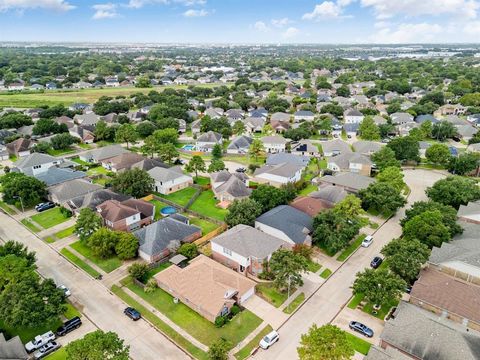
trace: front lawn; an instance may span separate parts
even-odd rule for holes
[[[193,225],[200,227],[202,230],[202,235],[205,235],[211,232],[219,227],[217,224],[208,221],[197,217],[193,217],[189,216],[190,220],[190,224]]]
[[[55,235],[58,239],[62,239],[69,236],[73,235],[75,229],[75,225],[70,227],[69,227],[56,233]]]
[[[238,314],[230,321],[222,327],[218,328],[212,323],[182,303],[175,304],[171,295],[161,289],[157,288],[154,292],[147,293],[140,287],[134,284],[130,279],[126,284],[128,288],[149,303],[175,323],[203,344],[209,346],[218,339],[223,338],[228,341],[232,348],[241,341],[256,328],[261,324],[262,320],[248,310],[244,310]]]
[[[356,309],[358,308],[362,311],[366,313],[379,319],[384,320],[387,315],[392,308],[398,305],[399,300],[395,299],[387,302],[381,306],[380,310],[374,310],[372,302],[368,302],[362,306],[361,304],[364,299],[364,295],[360,293],[354,296],[350,301],[347,306],[347,307],[351,309]]]
[[[253,350],[254,349],[259,346],[260,341],[264,336],[268,334],[273,330],[271,326],[267,325],[264,329],[259,332],[252,340],[239,351],[236,353],[234,355],[237,360],[243,360],[249,357],[249,356]]]
[[[59,156],[67,154],[70,154],[75,152],[75,149],[70,148],[64,149],[59,149],[57,150],[52,148],[47,150],[47,153],[52,156]]]
[[[318,185],[308,184],[305,188],[300,191],[298,195],[301,196],[306,196],[311,193],[318,190]]]
[[[44,211],[35,215],[31,216],[31,219],[41,226],[45,229],[47,229],[57,225],[64,222],[68,220],[68,217],[61,213],[60,207],[55,207],[55,208]]]
[[[90,165],[91,163],[81,160],[79,157],[74,158],[70,159],[72,161],[80,165]]]
[[[66,248],[64,248],[59,252],[67,259],[78,267],[86,272],[91,276],[95,278],[96,278],[101,274],[93,268],[88,264],[86,263],[81,259]]]
[[[262,283],[257,285],[256,289],[259,296],[276,307],[278,308],[280,306],[286,301],[288,296],[287,292],[281,292],[274,287],[272,283]],[[291,295],[296,289],[291,289]]]
[[[338,261],[344,261],[359,247],[366,236],[365,234],[360,234],[355,240],[350,243],[348,247],[344,249],[340,255],[337,258]]]
[[[302,292],[288,305],[284,308],[283,312],[287,314],[289,314],[293,313],[296,309],[305,299],[305,294]]]
[[[212,190],[206,190],[208,191],[203,191],[190,208],[190,210],[197,212],[203,215],[217,219],[223,222],[228,210],[219,208],[216,205],[218,201],[215,198]]]
[[[44,358],[46,359],[44,360],[66,360],[67,358],[65,347],[61,347],[53,353]]]
[[[146,281],[147,281],[155,275],[160,272],[172,265],[172,263],[168,261],[163,263],[155,267],[148,270],[146,277]]]
[[[104,259],[94,256],[90,248],[89,248],[83,243],[80,240],[70,245],[74,250],[75,250],[100,268],[107,273],[109,273],[121,266],[122,262],[118,257],[114,256],[110,258]]]
[[[320,275],[323,279],[327,279],[332,273],[332,271],[330,269],[326,268],[325,271],[324,269]]]
[[[347,332],[346,335],[348,340],[355,350],[356,351],[364,355],[367,355],[372,345],[368,342],[351,334]]]
[[[321,265],[316,262],[312,260],[309,260],[308,263],[308,271],[315,273],[320,270],[321,266]]]
[[[2,201],[0,201],[0,208],[2,208],[6,213],[10,215],[14,215],[16,214],[15,210],[12,209],[9,205]]]
[[[156,194],[159,196],[175,203],[183,207],[187,205],[187,204],[190,200],[195,194],[197,190],[198,189],[196,189],[192,187],[188,187],[186,188],[167,195],[160,194]]]
[[[22,224],[32,231],[36,233],[41,231],[41,229],[36,226],[29,218],[24,218],[26,219],[22,219],[21,222]]]

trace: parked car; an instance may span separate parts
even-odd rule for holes
[[[42,212],[44,211],[55,207],[55,204],[51,202],[44,202],[46,203],[41,203],[36,205],[35,208],[36,211],[38,212]]]
[[[131,307],[127,307],[124,311],[124,314],[128,317],[135,321],[139,320],[141,317],[141,316],[140,312],[135,309]]]
[[[368,247],[372,244],[373,240],[373,237],[371,235],[367,235],[369,236],[366,236],[362,242],[361,246],[364,247]]]
[[[82,323],[81,319],[79,317],[75,317],[67,321],[61,326],[57,329],[57,336],[63,336],[76,329],[80,327]]]
[[[383,260],[381,257],[377,256],[373,258],[370,264],[370,266],[374,269],[376,269],[382,264]]]
[[[410,294],[412,290],[412,286],[411,285],[407,285],[405,289],[405,292],[408,294]]]
[[[34,353],[34,359],[40,359],[45,357],[53,352],[59,348],[60,348],[61,345],[54,341],[51,341],[46,344],[42,346],[39,350]]]
[[[246,171],[246,169],[242,167],[238,168],[237,167],[236,172],[242,173],[245,173]]]
[[[66,297],[67,297],[71,296],[71,292],[65,285],[61,285],[57,287],[62,290],[64,293]]]
[[[349,324],[349,328],[355,331],[360,333],[365,336],[370,338],[373,337],[374,333],[372,329],[361,323],[356,321],[351,321]]]
[[[266,350],[276,342],[279,340],[279,336],[278,332],[274,331],[271,332],[265,336],[263,338],[260,342],[259,345],[262,349]]]
[[[53,340],[55,340],[55,334],[51,331],[49,331],[41,335],[36,336],[32,341],[28,342],[25,346],[26,351],[30,353],[44,345]]]

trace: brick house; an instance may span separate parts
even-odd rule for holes
[[[121,202],[116,200],[108,200],[97,206],[97,211],[102,218],[105,226],[113,230],[132,232],[149,224],[154,220],[155,210],[155,206],[148,202],[141,200],[133,199],[129,199]]]

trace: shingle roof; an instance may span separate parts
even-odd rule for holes
[[[76,197],[68,201],[69,206],[73,209],[79,209],[87,207],[91,209],[96,209],[97,206],[104,202],[108,200],[113,200],[122,201],[126,200],[130,198],[129,196],[117,193],[107,189],[101,189],[96,191]]]
[[[32,166],[45,164],[53,162],[61,162],[62,160],[47,154],[34,152],[36,153],[31,154],[20,159],[14,163],[15,167],[16,167],[21,170],[28,168],[31,168]]]
[[[168,168],[168,165],[157,159],[154,159],[146,158],[132,165],[131,168],[137,168],[143,170],[148,171],[156,167],[167,168]]]
[[[103,147],[97,149],[91,150],[81,155],[87,158],[91,158],[95,161],[98,162],[108,158],[111,158],[121,154],[129,152],[120,145],[111,145]]]
[[[332,140],[326,141],[321,143],[323,153],[332,153],[336,152],[345,153],[351,153],[352,151],[349,145],[345,142],[339,139],[334,139],[336,140]]]
[[[49,169],[43,172],[36,174],[35,177],[39,180],[45,182],[47,186],[50,186],[62,183],[71,180],[83,178],[87,176],[85,172],[68,169],[64,168],[50,167]]]
[[[264,259],[286,244],[283,240],[279,239],[247,225],[237,225],[220,235],[212,239],[211,242],[218,244],[244,257],[250,257],[252,256],[258,259]]]
[[[320,212],[328,208],[328,207],[322,200],[312,197],[301,197],[297,197],[297,198],[289,205],[307,214],[312,217],[314,217]]]
[[[411,360],[411,357],[407,356],[396,349],[388,346],[386,350],[382,348],[374,345],[370,349],[367,356],[363,360]]]
[[[296,173],[304,168],[304,166],[286,163],[282,163],[275,165],[265,165],[255,170],[254,175],[257,176],[266,173],[279,176],[289,178],[293,177]]]
[[[181,168],[179,168],[175,167],[171,168],[156,167],[149,170],[148,169],[148,174],[155,180],[160,182],[164,182],[171,181],[182,178],[185,178],[186,182],[191,177],[187,175],[183,174]]]
[[[341,187],[336,186],[332,185],[322,186],[318,191],[309,194],[310,197],[322,200],[332,204],[336,204],[345,198],[349,193]]]
[[[248,150],[253,140],[251,137],[245,136],[242,135],[237,137],[228,145],[227,149],[234,150]]]
[[[329,157],[327,160],[328,163],[332,163],[337,165],[341,169],[345,170],[350,168],[350,164],[354,164],[371,165],[372,163],[369,157],[359,153],[345,153],[337,156]]]
[[[287,122],[291,120],[290,119],[291,115],[287,113],[280,112],[276,112],[271,115],[271,121],[283,121]]]
[[[261,138],[261,140],[264,144],[285,144],[289,141],[284,138],[279,136],[268,136]]]
[[[362,154],[368,154],[373,153],[379,150],[383,147],[381,143],[370,141],[358,141],[352,144],[352,145],[355,151]]]
[[[306,156],[292,154],[290,153],[278,153],[274,154],[270,154],[267,159],[266,162],[267,165],[276,165],[284,163],[292,164],[304,167],[308,166],[309,161],[310,163],[310,158]]]
[[[344,173],[339,173],[333,176],[329,175],[324,176],[317,180],[321,182],[350,188],[355,190],[359,190],[367,188],[370,184],[375,182],[375,179],[355,173],[349,172]]]
[[[201,135],[197,138],[197,142],[214,143],[219,143],[222,139],[222,135],[218,133],[212,131],[208,131],[208,132]]]
[[[0,359],[5,360],[25,360],[29,358],[29,357],[22,342],[18,335],[6,341],[4,334],[0,332]]]
[[[474,215],[479,216],[480,214],[480,201],[476,201],[478,202],[470,202],[466,205],[460,205],[460,206],[457,213],[458,217],[466,217]]]
[[[50,194],[56,197],[59,202],[63,202],[68,200],[103,188],[99,185],[90,183],[90,182],[80,179],[75,179],[73,180],[64,182],[64,183],[50,187],[48,190]]]
[[[222,184],[215,188],[214,190],[216,194],[226,193],[236,198],[249,197],[252,191],[252,190],[247,187],[244,182],[237,177],[232,175],[229,179]]]

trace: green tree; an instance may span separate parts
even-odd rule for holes
[[[463,153],[456,157],[451,156],[448,165],[448,170],[452,173],[458,175],[466,175],[478,169],[480,165],[480,154],[467,152],[468,153]]]
[[[226,168],[225,164],[222,160],[217,158],[213,158],[207,170],[209,173],[216,172],[223,170]]]
[[[125,143],[127,144],[127,149],[129,148],[129,144],[131,143],[135,143],[135,142],[138,138],[138,134],[135,129],[134,125],[130,124],[121,124],[116,131],[115,140],[116,142]]]
[[[419,151],[419,144],[416,139],[409,136],[404,137],[399,137],[395,138],[388,143],[387,146],[394,151],[396,159],[400,161],[413,161],[420,162]]]
[[[110,129],[107,124],[104,120],[99,120],[96,125],[95,128],[94,133],[96,142],[97,141],[106,140],[110,140],[112,137],[111,127]]]
[[[35,264],[36,258],[35,252],[29,252],[27,246],[23,245],[22,243],[10,240],[1,245],[0,243],[0,257],[5,257],[9,255],[14,255],[18,258],[24,258],[27,262],[28,266],[32,266]]]
[[[353,294],[363,294],[368,301],[376,305],[381,305],[393,300],[397,299],[400,297],[406,286],[406,282],[397,275],[386,269],[367,269],[362,272],[357,273],[355,281],[353,285]]]
[[[368,188],[360,190],[359,195],[362,200],[362,205],[365,210],[374,209],[382,213],[395,213],[398,209],[406,204],[406,201],[397,189],[387,183],[378,182],[369,185]]]
[[[390,185],[399,191],[403,190],[405,186],[405,182],[403,181],[404,175],[401,169],[395,166],[391,166],[383,169],[377,176],[376,178],[379,183],[386,183]]]
[[[206,166],[204,161],[202,157],[198,155],[194,155],[186,166],[186,171],[195,173],[195,178],[198,178],[198,172],[205,172],[206,170]]]
[[[160,146],[165,144],[163,144],[158,142],[154,135],[149,135],[151,136],[146,137],[144,141],[144,144],[141,149],[143,154],[148,155],[152,158],[153,158],[155,154],[159,152],[160,148]]]
[[[173,160],[173,159],[178,158],[179,154],[179,152],[174,144],[170,143],[166,143],[164,144],[160,144],[158,147],[158,155],[161,160],[168,163],[168,164],[172,164]]]
[[[384,256],[391,271],[410,285],[417,277],[422,265],[428,260],[430,253],[429,247],[416,239],[405,238],[403,239],[395,239],[393,240],[382,248],[381,252]]]
[[[115,246],[115,252],[120,260],[124,260],[131,259],[137,256],[138,249],[139,245],[139,241],[133,234],[125,232],[117,232],[117,236],[118,240]]]
[[[396,159],[394,151],[388,147],[384,146],[378,151],[373,154],[372,154],[371,158],[372,160],[380,171],[388,167],[394,166],[397,167],[401,167],[400,162]]]
[[[131,277],[140,281],[143,282],[145,281],[149,271],[149,267],[146,263],[142,262],[140,263],[134,263],[128,267],[128,272]]]
[[[286,189],[278,188],[268,185],[264,185],[262,184],[252,191],[250,198],[256,201],[259,205],[262,213],[266,212],[280,205],[284,205],[293,200],[292,196]]]
[[[154,181],[150,175],[146,171],[136,168],[127,170],[117,175],[112,181],[112,186],[114,190],[119,192],[123,194],[132,196],[136,198],[139,198],[147,195],[153,191]]]
[[[439,180],[431,187],[426,190],[427,196],[432,200],[445,205],[449,205],[457,209],[458,209],[460,205],[465,205],[472,201],[480,200],[480,189],[475,180],[456,176],[450,176],[446,178]]]
[[[102,224],[102,217],[98,216],[96,212],[91,209],[87,207],[81,209],[75,225],[75,232],[79,237],[81,241],[85,241],[96,231],[101,228]]]
[[[360,199],[356,196],[352,194],[348,195],[342,200],[335,205],[333,211],[343,216],[348,219],[357,219],[360,215],[364,213],[364,211],[362,208],[362,203]]]
[[[360,223],[354,219],[347,218],[343,213],[333,210],[321,211],[314,219],[313,224],[313,242],[326,250],[330,254],[334,254],[347,246],[354,236],[358,234],[360,227]]]
[[[431,137],[432,131],[432,126],[433,126],[431,121],[428,120],[421,123],[420,127],[421,132],[422,130],[423,136],[425,138]]]
[[[196,257],[199,254],[197,245],[193,243],[183,243],[179,248],[177,251],[177,253],[182,255],[186,257],[191,260],[192,259]]]
[[[350,91],[348,87],[344,85],[343,85],[337,89],[336,92],[337,96],[348,97],[350,96]]]
[[[427,160],[432,163],[437,164],[444,166],[446,166],[449,162],[452,156],[451,157],[450,151],[447,145],[443,144],[434,144],[427,148],[425,155]]]
[[[150,121],[142,121],[144,122],[140,122],[136,127],[136,130],[139,135],[144,138],[153,134],[153,132],[157,129],[155,125]]]
[[[164,128],[166,129],[162,129],[156,130],[153,134],[153,136],[155,140],[158,144],[170,143],[174,145],[178,144],[178,139],[179,135],[177,130],[172,128]]]
[[[68,133],[61,133],[63,134],[58,134],[54,136],[50,139],[50,143],[53,149],[57,150],[61,150],[68,149],[72,145],[78,141],[79,140]]]
[[[123,340],[119,338],[117,334],[113,332],[104,332],[101,330],[97,330],[87,334],[83,338],[70,342],[65,348],[68,360],[82,360],[86,359],[97,360],[105,359],[118,360],[129,360],[129,346],[124,344]]]
[[[442,122],[435,123],[432,128],[432,138],[434,138],[438,140],[439,141],[443,141],[447,139],[448,138],[453,138],[457,133],[457,131],[455,127],[452,123],[445,121],[440,121]]]
[[[109,258],[115,254],[115,248],[117,244],[119,239],[118,234],[113,231],[109,230],[108,228],[102,227],[90,236],[87,240],[87,246],[91,249],[93,254],[98,257],[103,258]]]
[[[237,135],[241,135],[245,133],[246,130],[245,125],[241,120],[235,122],[232,128],[232,132]]]
[[[347,360],[353,357],[356,352],[346,336],[346,332],[334,325],[329,324],[319,327],[315,324],[309,329],[308,333],[301,335],[300,346],[296,349],[300,360],[317,360],[321,359],[338,360]]]
[[[450,230],[443,222],[442,213],[438,210],[429,211],[429,210],[415,216],[404,224],[403,231],[404,237],[408,239],[417,239],[430,248],[434,247],[440,247],[443,242],[448,242],[451,238]]]
[[[221,338],[211,343],[209,348],[208,351],[208,358],[211,360],[227,360],[228,358],[229,345],[228,343],[225,339]]]
[[[359,127],[359,132],[362,139],[367,140],[379,140],[380,138],[380,132],[378,127],[371,116],[368,116],[364,118]]]
[[[212,150],[212,157],[215,159],[220,159],[223,155],[223,150],[221,145],[219,144],[215,144]]]
[[[141,76],[136,79],[135,86],[137,88],[148,88],[152,87],[152,85],[149,78],[146,76]]]
[[[280,290],[286,290],[289,285],[292,288],[302,286],[303,284],[302,274],[308,270],[307,260],[301,254],[295,254],[293,251],[285,249],[279,249],[272,254],[269,264],[269,269],[273,276],[273,283],[276,288]]]
[[[254,226],[255,220],[261,213],[261,208],[257,202],[253,199],[245,198],[247,199],[236,200],[229,206],[225,221],[230,228],[240,224],[242,224],[250,226]]]
[[[264,154],[265,151],[264,146],[261,140],[257,139],[253,139],[249,149],[249,155],[253,157],[254,157],[255,161],[258,161],[258,157]]]
[[[46,184],[45,183],[33,177],[28,176],[22,173],[10,172],[2,177],[3,195],[3,200],[9,204],[16,204],[20,205],[20,198],[23,206],[27,208],[36,205],[47,196]]]

